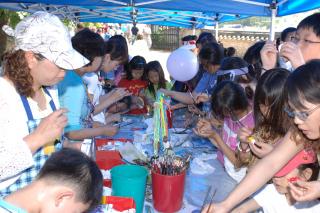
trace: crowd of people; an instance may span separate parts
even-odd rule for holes
[[[320,131],[320,12],[307,17],[295,28],[289,28],[283,31],[278,41],[260,41],[249,47],[243,58],[236,55],[235,48],[224,48],[210,32],[203,32],[198,36],[187,36],[182,39],[182,48],[192,51],[198,57],[200,66],[196,76],[187,82],[167,81],[159,60],[149,61],[139,55],[129,56],[127,41],[122,35],[114,35],[106,40],[98,33],[86,28],[81,29],[71,38],[66,28],[57,17],[45,12],[37,12],[21,20],[14,30],[7,26],[2,29],[15,39],[15,47],[4,54],[0,82],[0,127],[2,131],[0,138],[0,209],[9,212],[40,212],[55,209],[59,212],[84,212],[98,205],[102,194],[102,176],[96,164],[89,158],[80,152],[84,139],[100,136],[114,136],[120,129],[113,123],[121,121],[121,114],[138,115],[152,114],[154,102],[158,91],[171,98],[171,111],[183,108],[198,118],[194,126],[194,133],[208,140],[218,148],[217,158],[225,168],[226,173],[238,183],[236,187],[224,201],[206,206],[205,212],[250,212],[262,208],[264,212],[320,212],[320,184],[318,180],[319,168],[318,162]]]

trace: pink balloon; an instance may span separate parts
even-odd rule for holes
[[[167,63],[167,69],[173,79],[184,82],[189,80],[191,79],[197,74],[199,66],[198,60],[196,55],[189,50],[187,49],[182,48],[178,48],[178,49],[172,52],[168,58]]]

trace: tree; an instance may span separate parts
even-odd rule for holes
[[[0,48],[0,55],[2,55],[6,49],[7,43],[7,36],[2,30],[2,26],[4,25],[8,25],[12,27],[15,27],[17,24],[25,14],[26,13],[22,13],[11,11],[4,9],[0,9]]]

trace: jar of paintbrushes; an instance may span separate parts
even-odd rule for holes
[[[185,183],[186,171],[189,166],[190,156],[184,159],[176,156],[162,156],[152,160],[151,165],[152,182],[152,186],[153,204],[155,209],[160,212],[166,212],[166,213],[179,211],[181,207],[184,193]]]

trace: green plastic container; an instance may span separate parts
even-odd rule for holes
[[[130,197],[134,199],[136,204],[136,213],[142,213],[143,211],[144,202],[146,187],[146,182],[148,173],[146,169],[142,166],[130,165],[120,165],[114,167],[111,169],[112,191],[112,196]]]

